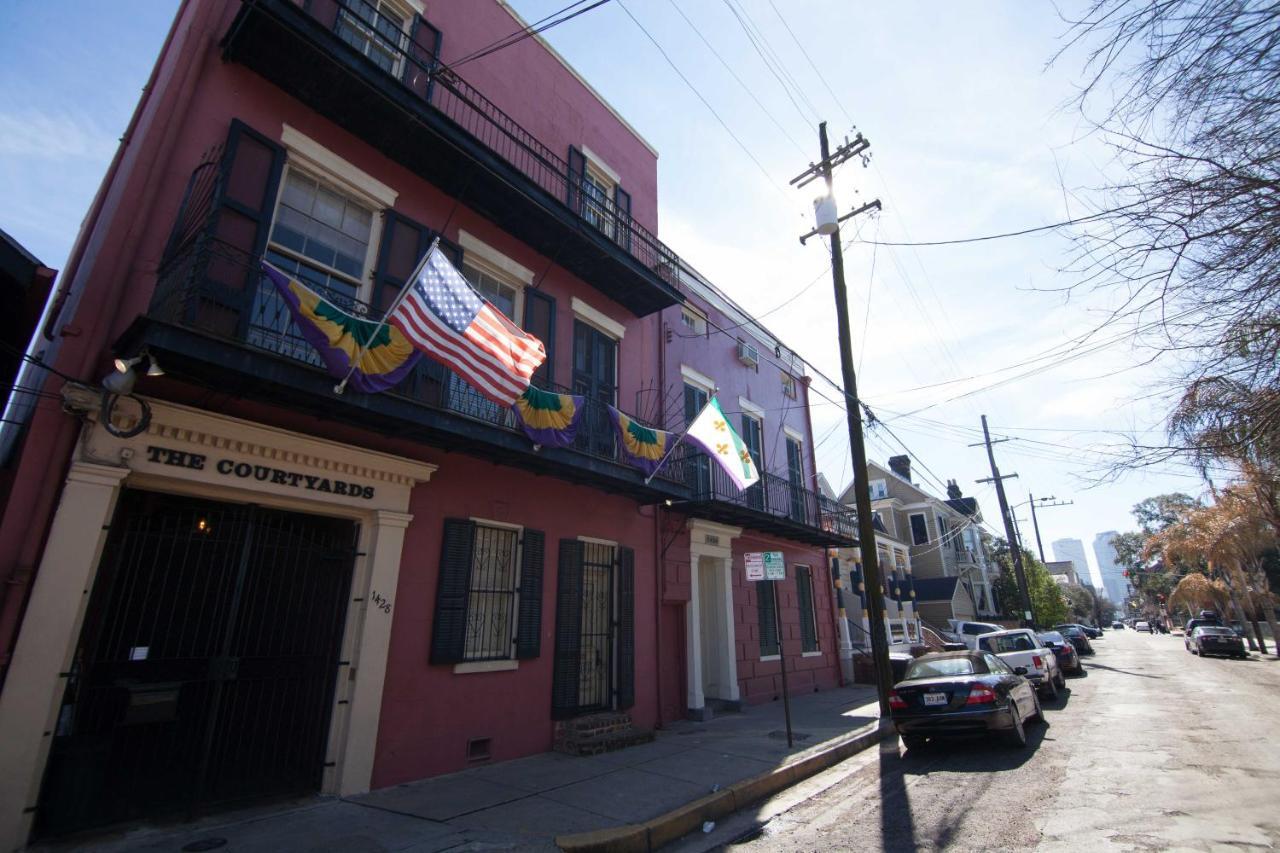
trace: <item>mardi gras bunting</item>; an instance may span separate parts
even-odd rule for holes
[[[512,405],[518,424],[532,442],[547,447],[565,447],[572,444],[584,409],[585,397],[548,392],[530,385]]]
[[[664,457],[678,438],[676,434],[643,426],[610,405],[608,410],[617,432],[624,459],[650,476],[657,470]]]
[[[352,386],[365,393],[376,393],[394,387],[413,369],[421,354],[396,327],[353,316],[341,309],[298,281],[264,262],[261,271],[272,283],[287,307],[303,338],[315,348],[331,376],[341,379],[347,377]]]

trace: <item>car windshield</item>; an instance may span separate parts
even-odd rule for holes
[[[1047,643],[1064,644],[1066,641],[1064,636],[1057,632],[1046,632],[1038,635],[1041,641]]]
[[[985,636],[979,638],[979,648],[998,654],[1033,650],[1037,648],[1028,635],[1024,634]]]
[[[915,660],[905,674],[906,680],[968,675],[975,674],[973,661],[966,657],[957,657],[932,660]]]
[[[1195,633],[1202,636],[1206,635],[1221,636],[1234,636],[1234,632],[1227,628],[1215,626],[1200,626],[1195,629]]]

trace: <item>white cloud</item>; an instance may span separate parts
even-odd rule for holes
[[[102,161],[109,160],[119,141],[91,119],[64,111],[52,112],[31,110],[13,113],[0,113],[0,156],[30,158],[44,160],[84,159]]]

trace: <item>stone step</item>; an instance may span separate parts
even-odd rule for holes
[[[553,750],[566,754],[578,756],[596,755],[619,750],[653,741],[655,736],[652,730],[632,728],[626,730],[616,731],[579,738],[556,738]]]

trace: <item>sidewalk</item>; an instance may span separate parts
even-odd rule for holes
[[[794,749],[787,750],[782,701],[755,706],[705,722],[679,721],[658,732],[655,742],[599,756],[575,757],[550,753],[489,765],[346,799],[312,799],[293,805],[211,817],[195,823],[143,828],[86,845],[82,839],[73,849],[111,853],[211,849],[236,852],[329,851],[556,850],[556,837],[626,825],[638,825],[739,783],[822,754],[875,727],[877,711],[874,687],[857,685],[792,698]],[[187,847],[195,842],[225,839],[219,847]],[[72,849],[68,844],[37,847],[42,850]]]

